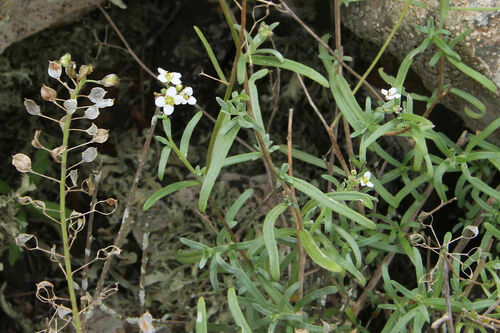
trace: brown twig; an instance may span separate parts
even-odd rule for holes
[[[361,80],[361,76],[343,61],[341,57],[340,57],[316,34],[288,7],[284,0],[279,0],[285,11],[287,13],[300,25],[304,28],[304,30],[308,33],[330,53],[344,68],[359,80]],[[382,97],[378,93],[368,82],[365,81],[363,82],[373,95],[376,99],[383,101]]]
[[[119,248],[123,245],[125,239],[129,232],[133,222],[129,217],[130,211],[135,199],[135,195],[138,184],[141,177],[144,165],[157,122],[157,117],[161,112],[160,108],[157,107],[145,140],[139,160],[137,169],[126,203],[122,219],[118,233],[113,244]],[[112,261],[114,256],[109,256],[105,261],[93,298],[93,303],[97,303],[110,267]]]
[[[97,194],[100,181],[102,174],[102,158],[99,162],[99,165],[95,172],[91,176],[91,182],[93,185],[93,189],[91,201],[90,205],[91,211],[88,221],[87,226],[87,232],[86,243],[84,253],[84,258],[82,274],[81,293],[81,308],[84,308],[88,306],[88,300],[86,295],[88,287],[88,274],[91,250],[91,246],[94,239],[93,234],[93,223],[95,215],[95,210],[94,212],[93,207],[95,207],[97,200]],[[86,316],[82,316],[82,331],[85,332],[86,322]]]
[[[332,129],[327,123],[319,110],[315,104],[310,96],[308,91],[300,75],[297,74],[297,76],[306,96],[309,103],[320,120],[328,135],[334,152],[338,159],[347,177],[349,177],[350,173],[349,167],[348,167],[346,162],[341,152],[336,139],[333,133]]]

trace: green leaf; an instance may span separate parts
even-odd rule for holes
[[[342,267],[335,262],[323,253],[319,248],[307,230],[299,231],[300,238],[303,246],[305,250],[309,256],[315,263],[324,268],[330,271],[339,273],[343,271]]]
[[[329,84],[327,80],[318,72],[310,67],[294,61],[288,59],[284,59],[283,62],[280,61],[274,57],[258,55],[253,55],[252,60],[253,64],[256,65],[278,67],[292,71],[299,74],[307,77],[325,87],[328,88]]]
[[[224,134],[224,128],[221,129],[216,137],[212,152],[211,163],[207,170],[200,192],[199,201],[199,209],[201,212],[205,212],[209,196],[212,189],[223,165],[226,157],[240,128],[236,123],[228,132]],[[229,123],[229,118],[226,123]]]
[[[242,333],[250,333],[252,332],[246,321],[240,308],[238,302],[236,294],[234,288],[229,288],[228,291],[228,298],[229,308],[232,315],[237,325],[238,326],[242,329]]]
[[[181,181],[167,186],[157,191],[150,196],[146,201],[143,206],[143,211],[147,210],[153,206],[158,200],[172,193],[184,188],[195,186],[199,186],[201,184],[195,180],[188,180],[186,181]]]
[[[298,149],[292,148],[292,157],[296,159],[304,162],[318,167],[326,170],[327,166],[325,161],[319,158]],[[345,176],[343,170],[336,166],[333,166],[333,173],[341,176]],[[287,145],[280,145],[278,151],[286,155],[288,154]]]
[[[262,53],[266,54],[266,53],[271,55],[275,57],[276,59],[282,63],[285,61],[285,60],[282,54],[278,51],[274,49],[270,49],[265,48],[261,49],[258,49],[254,51],[254,54],[258,54]]]
[[[415,56],[425,51],[428,46],[432,40],[432,37],[427,37],[418,47],[408,53],[402,61],[397,74],[396,79],[394,83],[394,87],[399,91],[401,91],[407,74]]]
[[[398,123],[398,119],[394,119],[381,126],[378,126],[376,130],[371,133],[366,133],[362,136],[361,141],[359,148],[359,156],[361,164],[366,162],[366,151],[370,145],[387,132],[393,129],[396,124]]]
[[[465,151],[469,152],[477,145],[482,141],[484,140],[496,130],[500,127],[500,116],[477,135],[471,138],[465,149]]]
[[[370,209],[374,208],[373,207],[373,202],[371,201],[375,201],[379,202],[377,198],[372,196],[365,193],[354,191],[343,191],[341,192],[335,192],[327,193],[327,196],[338,201],[357,201],[361,200],[366,207]]]
[[[331,286],[327,287],[315,290],[309,293],[299,300],[294,307],[294,311],[296,312],[302,309],[306,304],[310,303],[315,300],[322,298],[324,296],[337,293],[338,289],[338,288],[334,286]]]
[[[269,70],[265,69],[262,69],[253,74],[248,81],[250,99],[252,107],[253,112],[255,117],[255,121],[260,129],[257,129],[264,134],[264,125],[261,113],[259,100],[259,96],[255,81],[264,77],[268,74]]]
[[[465,74],[478,82],[486,88],[491,91],[495,93],[497,92],[497,88],[496,86],[492,81],[482,74],[474,70],[466,65],[462,62],[458,61],[451,57],[447,57],[448,61],[454,65],[454,66]]]
[[[192,118],[188,123],[185,128],[185,129],[181,138],[180,146],[180,150],[181,154],[185,157],[187,157],[188,150],[191,137],[195,127],[203,115],[203,111],[198,111]]]
[[[203,297],[200,297],[197,304],[197,310],[196,329],[196,333],[207,333],[207,318],[205,302]]]
[[[250,188],[246,190],[245,190],[232,205],[226,214],[225,219],[226,222],[229,223],[233,221],[238,212],[245,203],[253,194],[253,190],[254,189]]]
[[[125,3],[124,4],[123,0],[110,0],[112,4],[113,3],[116,6],[122,9],[126,9],[127,7]]]
[[[451,88],[449,92],[463,99],[475,107],[481,112],[478,113],[474,112],[468,108],[466,106],[464,110],[469,117],[476,119],[478,119],[484,116],[486,112],[486,107],[481,101],[471,94],[465,91],[455,88]]]
[[[339,214],[351,219],[361,225],[369,229],[375,229],[376,227],[375,223],[371,221],[362,215],[335,200],[330,198],[324,193],[317,188],[301,179],[294,177],[290,177],[293,181],[293,186],[298,190],[304,193],[322,205],[330,209]]]
[[[451,57],[458,61],[461,61],[461,59],[459,55],[449,47],[447,43],[446,43],[437,35],[435,35],[433,41],[436,46],[440,49],[449,57]]]
[[[494,189],[484,182],[483,181],[476,177],[472,177],[469,171],[468,167],[466,163],[461,163],[461,167],[463,175],[466,177],[470,184],[471,184],[480,191],[500,201],[500,192]]]
[[[171,149],[170,145],[162,148],[159,164],[158,167],[158,178],[161,180],[163,180],[165,169],[170,155]]]
[[[270,267],[271,275],[274,280],[278,281],[280,277],[280,264],[278,250],[274,232],[274,224],[276,220],[282,212],[286,210],[288,206],[286,203],[280,203],[271,210],[266,216],[263,226],[263,235],[265,244],[269,257],[269,263]]]
[[[217,60],[213,51],[201,30],[196,26],[194,26],[194,28],[204,47],[218,75],[220,80],[224,82],[227,82],[226,78]]]
[[[496,228],[496,227],[491,224],[487,222],[483,224],[486,230],[492,234],[495,238],[500,239],[500,230]]]
[[[298,281],[293,284],[288,288],[287,289],[283,295],[278,305],[280,311],[284,311],[288,309],[286,308],[289,307],[289,303],[290,299],[300,287],[301,283],[302,282]]]
[[[233,156],[227,157],[223,163],[223,167],[229,166],[231,165],[238,164],[250,161],[254,161],[259,158],[262,157],[262,152],[251,152],[247,153],[244,153]]]
[[[360,250],[354,238],[345,230],[339,226],[333,224],[333,227],[336,233],[340,234],[341,237],[345,239],[345,240],[349,245],[352,250],[357,264],[355,265],[359,268],[362,264],[362,258]]]

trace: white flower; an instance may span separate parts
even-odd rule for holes
[[[155,100],[155,105],[163,108],[163,112],[167,115],[169,115],[173,113],[174,109],[174,105],[177,105],[182,103],[183,98],[179,95],[177,95],[177,91],[175,87],[171,87],[166,90],[166,92],[165,96],[158,96]]]
[[[49,61],[48,72],[49,76],[50,76],[53,78],[57,79],[61,76],[62,72],[62,68],[61,64],[57,61]]]
[[[391,100],[396,98],[400,98],[401,96],[401,94],[397,93],[397,89],[393,87],[388,90],[382,89],[381,91],[384,96],[385,96],[386,100]]]
[[[157,77],[161,82],[169,84],[170,82],[174,85],[178,85],[182,84],[180,79],[182,75],[180,73],[174,72],[170,72],[166,71],[161,68],[158,68],[158,72],[160,73]]]
[[[374,187],[374,185],[371,181],[370,183],[371,174],[368,170],[367,172],[365,172],[363,176],[360,178],[360,182],[362,186]]]
[[[191,95],[193,94],[193,90],[191,87],[187,87],[183,89],[179,94],[182,98],[182,104],[186,104],[194,105],[196,102],[196,98],[195,98]]]
[[[103,88],[99,87],[95,87],[93,88],[92,88],[90,93],[88,97],[95,105],[96,107],[101,108],[107,107],[113,105],[114,101],[113,99],[103,99],[103,98],[106,93],[106,92]]]

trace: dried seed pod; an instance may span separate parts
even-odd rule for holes
[[[35,133],[35,134],[31,142],[32,146],[38,149],[42,149],[45,147],[39,142],[39,138],[42,132],[40,130],[36,130]]]
[[[92,125],[86,130],[87,134],[92,136],[96,135],[98,129],[96,125],[93,122]]]
[[[93,136],[92,141],[93,142],[99,143],[103,143],[107,141],[109,135],[108,130],[104,129],[98,129],[96,134]]]
[[[55,101],[55,100],[57,97],[57,92],[53,89],[45,85],[43,85],[40,91],[41,95],[42,98],[47,101]]]
[[[19,153],[12,156],[12,163],[16,168],[19,172],[24,173],[31,172],[31,168],[32,164],[31,165],[31,160],[28,156],[24,154]]]
[[[60,163],[61,161],[60,157],[62,154],[64,150],[64,146],[59,146],[59,147],[52,149],[50,152],[51,157],[53,158],[55,162]]]
[[[40,107],[32,100],[30,99],[25,99],[24,101],[24,105],[28,113],[32,115],[40,115],[41,113]]]
[[[83,152],[82,153],[82,161],[86,163],[88,163],[94,161],[97,156],[97,149],[94,147],[89,147]]]
[[[63,105],[66,110],[69,113],[67,114],[72,114],[76,111],[77,105],[77,100],[75,99],[69,99],[65,101],[64,101]]]
[[[99,115],[99,111],[98,107],[94,105],[86,109],[86,110],[84,113],[85,118],[90,119],[96,119]]]

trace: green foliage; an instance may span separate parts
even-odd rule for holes
[[[182,243],[192,249],[179,254],[180,261],[196,263],[200,269],[207,268],[213,291],[221,293],[221,277],[231,276],[237,284],[226,284],[228,305],[236,326],[244,332],[285,331],[301,328],[322,333],[326,324],[318,325],[320,317],[314,313],[318,306],[329,311],[335,322],[352,323],[336,327],[340,331],[349,331],[352,324],[364,331],[353,307],[349,306],[341,310],[327,301],[336,295],[349,303],[356,280],[362,285],[375,278],[364,269],[370,265],[381,265],[382,289],[371,300],[372,304],[387,314],[384,332],[420,331],[434,319],[446,313],[464,327],[476,327],[475,322],[459,314],[460,310],[481,311],[493,305],[498,291],[493,284],[488,284],[486,275],[474,274],[463,280],[459,275],[475,265],[494,266],[499,258],[468,254],[452,255],[450,247],[453,242],[482,237],[485,244],[493,237],[498,237],[498,202],[500,193],[491,182],[500,165],[500,148],[485,141],[500,125],[498,120],[476,135],[468,134],[469,143],[454,142],[438,131],[430,120],[413,112],[413,100],[425,100],[429,108],[439,98],[437,91],[448,90],[474,106],[480,113],[465,109],[471,117],[481,117],[485,111],[484,104],[472,95],[449,84],[439,87],[429,98],[405,90],[406,78],[414,59],[433,45],[438,49],[431,61],[431,67],[442,57],[488,89],[496,90],[488,79],[466,66],[453,49],[467,32],[448,42],[448,32],[430,20],[426,27],[416,27],[427,35],[423,42],[403,59],[395,78],[380,71],[383,79],[397,90],[398,96],[374,103],[369,97],[363,110],[345,77],[339,73],[337,62],[321,44],[318,52],[327,73],[328,81],[317,70],[286,58],[276,49],[260,48],[277,24],[262,25],[254,36],[245,31],[248,45],[234,67],[229,86],[238,83],[248,88],[248,92],[229,91],[230,99],[217,98],[220,112],[212,134],[205,166],[191,166],[187,160],[187,142],[202,116],[197,114],[189,123],[181,140],[181,149],[176,152],[197,180],[176,183],[161,189],[148,199],[146,208],[176,188],[201,184],[199,208],[204,213],[213,194],[212,190],[224,167],[262,158],[268,166],[276,184],[284,192],[281,201],[265,212],[263,220],[252,220],[254,230],[236,229],[246,218],[237,214],[255,199],[256,192],[250,187],[236,199],[223,218],[215,204],[210,204],[216,219],[222,224],[213,245],[182,239]],[[350,161],[364,172],[347,174],[340,168],[300,149],[304,147],[273,146],[264,127],[266,115],[262,111],[258,80],[266,77],[272,68],[281,68],[309,78],[329,91],[341,113],[353,130],[352,137],[359,140]],[[438,239],[431,224],[424,222],[431,214],[420,211],[428,196],[425,187],[435,191],[443,202],[454,196],[458,198],[457,205],[473,212],[454,226],[453,232],[463,228],[463,234],[452,240],[451,232],[442,240]],[[320,180],[295,177],[289,174],[288,163],[277,169],[272,162],[276,150],[323,172],[328,171],[322,178],[336,189],[326,193],[327,183]],[[411,289],[392,278],[388,264],[395,253],[405,256],[413,267],[416,287]],[[403,156],[394,156],[382,147],[385,136],[399,136],[414,143]],[[256,151],[228,156],[235,139],[243,131],[254,134]],[[303,265],[316,266],[334,285],[309,284],[303,277]],[[201,30],[195,28],[220,79],[226,83],[226,77]],[[424,265],[419,247],[435,252],[438,259],[433,268]],[[472,283],[481,283],[487,299],[475,298],[464,291]],[[483,209],[484,227],[470,238],[465,232],[477,230],[470,224]],[[375,170],[380,159],[387,163],[387,168],[371,179],[368,170]],[[453,187],[442,183],[447,174],[458,174],[458,183]],[[445,0],[442,4],[440,20],[444,20],[450,8]],[[266,67],[248,76],[249,64]],[[204,304],[201,298],[198,304],[198,319],[203,318]],[[167,148],[175,145],[170,137],[161,140]],[[444,285],[451,285],[450,296],[443,292]],[[426,238],[430,231],[434,238],[430,243]],[[197,321],[197,329],[201,329],[202,321]],[[421,2],[409,1],[414,5],[421,6]],[[487,272],[496,277],[494,269]],[[413,202],[408,208],[403,202]],[[449,300],[451,308],[445,306]]]

